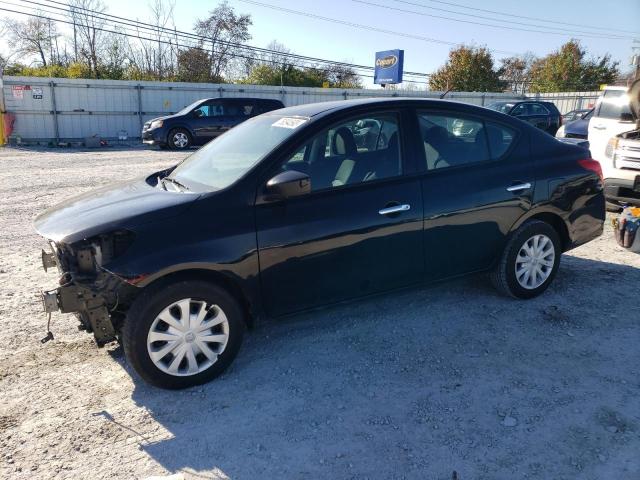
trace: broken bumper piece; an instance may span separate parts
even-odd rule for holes
[[[72,284],[67,286],[61,286],[54,290],[42,292],[41,296],[44,311],[48,314],[59,311],[63,313],[76,313],[81,323],[80,328],[94,334],[95,340],[100,347],[116,339],[116,333],[108,310],[101,296],[93,293],[90,289]]]

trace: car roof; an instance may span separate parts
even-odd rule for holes
[[[368,106],[372,108],[380,107],[403,106],[418,106],[436,108],[452,108],[459,110],[476,111],[483,108],[479,106],[448,100],[408,97],[397,97],[375,98],[356,99],[332,101],[298,105],[289,107],[268,113],[269,115],[290,116],[313,117],[335,112],[342,110],[346,110],[363,106]]]
[[[209,98],[203,98],[195,101],[198,102],[216,100],[239,100],[244,101],[248,100],[253,101],[266,101],[282,103],[281,100],[269,98],[247,97],[213,97]]]

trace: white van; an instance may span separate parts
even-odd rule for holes
[[[603,94],[598,100],[588,127],[588,139],[591,153],[593,158],[601,163],[603,170],[604,178],[608,177],[607,173],[608,163],[605,153],[609,140],[619,134],[631,130],[635,129],[635,121],[630,106],[630,100],[627,87],[620,87],[613,86],[609,87],[605,87]]]
[[[602,166],[605,180],[605,194],[609,206],[614,208],[626,204],[640,206],[640,78],[634,82],[628,92],[624,89],[627,103],[623,110],[620,115],[625,118],[613,127],[624,131],[609,137],[605,150],[604,160],[599,159]],[[632,119],[631,123],[626,121],[625,107],[629,109]],[[600,133],[594,137],[600,141]],[[589,135],[591,140],[591,129]],[[591,153],[595,156],[593,149]]]

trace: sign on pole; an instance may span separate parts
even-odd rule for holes
[[[404,50],[395,49],[397,50],[391,50],[379,52],[376,52],[375,59],[375,63],[374,84],[393,84],[402,83],[403,69]]]

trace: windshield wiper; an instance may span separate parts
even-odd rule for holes
[[[173,184],[179,188],[181,188],[184,190],[188,190],[190,189],[177,180],[168,176],[161,178],[161,182],[167,181]]]

